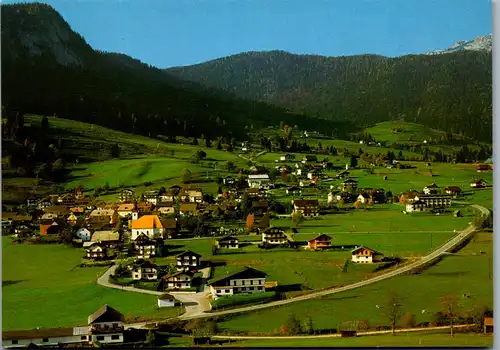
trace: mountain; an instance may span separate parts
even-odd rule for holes
[[[169,137],[180,136],[205,136],[213,139],[219,136],[246,138],[246,127],[257,126],[278,125],[281,121],[304,128],[310,125],[314,118],[305,115],[291,113],[285,109],[262,102],[253,102],[192,82],[185,81],[164,71],[122,54],[97,51],[87,44],[82,36],[72,30],[68,23],[49,5],[37,3],[1,5],[2,32],[1,36],[2,52],[2,113],[9,123],[9,130],[18,123],[14,118],[17,113],[30,113],[44,115],[56,115],[61,117],[100,125],[122,131],[151,136],[161,134]],[[320,125],[327,131],[346,132],[351,128],[350,123],[336,124],[326,121]]]
[[[399,120],[421,124],[453,133],[458,133],[491,143],[492,135],[492,52],[465,50],[442,55],[410,55],[394,58],[372,55],[361,55],[345,57],[329,57],[313,55],[297,55],[282,51],[254,52],[243,53],[210,61],[197,65],[171,68],[166,71],[181,78],[224,90],[245,98],[268,102],[295,112],[335,121],[347,121],[365,127],[382,121]]]
[[[425,53],[428,55],[444,54],[449,53],[460,51],[479,51],[492,52],[492,34],[483,36],[479,36],[472,40],[467,41],[463,40],[455,43],[448,48],[444,50],[438,50],[432,51]]]

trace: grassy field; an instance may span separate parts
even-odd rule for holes
[[[442,261],[419,275],[408,275],[400,276],[365,287],[339,294],[269,309],[261,310],[234,317],[220,324],[223,330],[255,332],[270,332],[284,324],[290,314],[296,314],[299,318],[307,315],[312,316],[315,329],[329,329],[339,327],[342,323],[362,320],[366,320],[372,325],[387,322],[376,305],[383,305],[388,291],[394,291],[399,294],[402,300],[403,311],[415,314],[417,322],[423,322],[430,321],[433,314],[441,309],[440,304],[440,298],[443,294],[452,293],[456,294],[460,297],[461,312],[465,313],[475,304],[493,307],[493,281],[492,262],[493,248],[491,232],[483,232],[477,234],[472,242],[455,255],[446,256]],[[463,298],[464,294],[471,298]],[[480,251],[486,252],[480,255]]]
[[[107,268],[103,267],[83,268],[76,267],[82,262],[83,250],[54,244],[42,245],[12,245],[9,237],[2,237],[2,330],[29,329],[37,327],[65,327],[73,325],[85,325],[88,316],[104,304],[108,304],[120,311],[127,317],[149,316],[154,317],[168,317],[177,315],[178,308],[167,308],[157,309],[157,300],[155,296],[121,291],[98,286],[95,281]]]
[[[400,333],[395,336],[389,335],[383,335],[349,338],[328,338],[306,339],[265,339],[234,341],[228,342],[222,345],[230,347],[260,347],[264,348],[283,347],[294,347],[298,348],[317,347],[386,347],[421,347],[425,348],[438,347],[493,347],[493,336],[469,333],[457,334],[453,337],[448,334],[432,334],[420,333],[416,334],[408,333]]]

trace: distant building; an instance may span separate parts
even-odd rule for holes
[[[268,188],[271,182],[268,174],[258,174],[256,175],[249,175],[247,181],[250,188]]]
[[[288,242],[289,239],[283,230],[280,229],[275,227],[270,227],[261,231],[262,238],[262,242],[264,243],[276,245],[280,245]]]
[[[382,260],[383,256],[383,254],[372,249],[365,247],[359,247],[351,251],[352,258],[351,259],[353,263],[372,263],[377,262]]]
[[[265,292],[266,277],[267,273],[246,266],[244,269],[211,281],[208,283],[212,295],[215,299],[223,295],[248,294]]]
[[[311,249],[323,249],[331,247],[331,245],[332,237],[329,236],[325,234],[321,234],[308,242],[308,248]]]

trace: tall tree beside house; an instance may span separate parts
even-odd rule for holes
[[[146,338],[144,342],[144,344],[152,346],[155,346],[156,344],[156,338],[155,331],[154,331],[150,329],[147,334]]]

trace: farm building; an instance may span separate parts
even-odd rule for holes
[[[341,185],[342,191],[355,191],[357,188],[358,181],[352,179],[347,179],[349,180],[345,180]]]
[[[237,249],[239,248],[239,241],[237,237],[233,236],[227,236],[217,239],[217,244],[218,248]]]
[[[249,267],[246,267],[241,270],[214,280],[208,283],[212,296],[216,298],[222,295],[231,295],[245,293],[254,293],[265,292],[266,273]]]
[[[352,257],[351,259],[353,263],[374,263],[379,261],[383,258],[383,254],[381,253],[366,247],[359,247],[351,251]]]
[[[262,188],[260,187],[268,188],[271,183],[270,179],[268,174],[258,174],[254,175],[249,175],[247,181],[250,188]]]
[[[103,245],[99,243],[94,242],[90,242],[92,243],[86,248],[86,253],[85,258],[89,259],[98,260],[106,259],[107,257],[107,248]]]
[[[438,192],[439,186],[434,183],[433,184],[426,186],[423,190],[424,194],[428,195],[431,194],[437,194]]]
[[[274,227],[270,227],[260,232],[262,235],[262,242],[265,243],[279,245],[288,242],[288,238],[284,231],[278,228]]]
[[[303,157],[302,162],[304,164],[312,163],[316,163],[317,161],[317,157],[313,155],[307,155]]]
[[[444,190],[446,194],[453,195],[455,196],[460,194],[461,192],[461,188],[458,186],[447,186],[449,187],[445,187]]]
[[[310,249],[323,249],[331,247],[331,245],[332,237],[329,236],[325,234],[322,234],[309,241],[308,242],[308,246],[306,246]]]
[[[148,261],[141,261],[143,262],[139,262],[133,267],[132,272],[132,276],[133,280],[156,280],[158,277],[157,265],[152,263]]]
[[[473,181],[470,183],[470,187],[475,188],[484,188],[488,186],[485,180],[481,179]]]
[[[491,166],[488,164],[479,164],[475,166],[477,167],[476,168],[477,172],[491,171],[489,170],[491,170]]]
[[[158,297],[158,306],[159,308],[164,307],[174,307],[178,302],[176,298],[170,294],[169,294],[166,293],[159,296]]]
[[[319,201],[315,199],[313,200],[297,199],[292,201],[293,209],[294,207],[293,214],[298,213],[300,212],[302,215],[307,216],[315,216],[319,215],[320,208],[319,205]]]
[[[183,289],[190,288],[191,286],[192,279],[193,275],[191,272],[184,272],[180,271],[173,274],[166,275],[162,277],[165,289]]]
[[[182,253],[177,255],[176,257],[177,263],[176,262],[176,267],[178,271],[189,271],[198,270],[200,266],[200,261],[201,255],[191,251],[187,250]]]
[[[135,197],[134,191],[129,189],[125,189],[121,191],[119,197],[119,201],[122,203],[129,203],[134,201]]]

